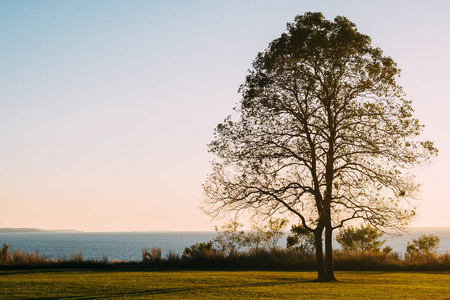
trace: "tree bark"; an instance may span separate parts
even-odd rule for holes
[[[326,279],[324,266],[323,253],[322,235],[324,226],[318,225],[315,231],[314,230],[316,257],[316,261],[318,276],[317,281],[325,281]]]
[[[325,281],[336,281],[336,279],[334,273],[333,253],[332,242],[332,230],[331,220],[328,220],[326,225],[325,228]]]

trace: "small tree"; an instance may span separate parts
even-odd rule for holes
[[[11,245],[4,243],[0,251],[0,263],[4,263],[8,262],[11,258],[11,253],[10,251]]]
[[[291,230],[292,235],[287,236],[287,246],[286,244],[287,249],[291,249],[303,254],[314,254],[314,236],[311,232],[307,230],[301,225],[292,225]]]
[[[267,230],[267,224],[263,224],[256,222],[254,222],[251,227],[251,230],[246,235],[245,241],[247,246],[251,252],[255,253],[259,253],[261,250],[266,249],[269,247],[268,237]]]
[[[221,226],[220,231],[216,225],[215,229],[218,234],[216,238],[214,239],[214,243],[218,248],[220,252],[225,254],[229,256],[234,256],[238,254],[239,249],[245,246],[246,240],[245,232],[242,230],[243,224],[239,223],[236,221],[232,221],[228,223]]]
[[[284,230],[287,225],[288,221],[285,219],[276,219],[270,218],[267,224],[254,222],[251,227],[251,229],[246,235],[245,242],[246,240],[246,246],[249,247],[251,252],[257,253],[263,249],[277,249],[279,241],[284,234]]]
[[[408,242],[406,251],[405,256],[406,258],[411,259],[420,256],[431,256],[437,254],[437,249],[439,246],[440,240],[438,236],[431,234],[423,234],[417,239],[412,239],[412,243]]]
[[[197,243],[189,247],[186,247],[183,253],[182,257],[185,258],[191,258],[195,259],[202,258],[210,256],[217,254],[216,250],[213,246],[214,241],[207,241],[209,242],[204,243],[206,242]]]
[[[284,230],[289,222],[285,219],[274,219],[270,218],[268,222],[267,230],[266,235],[267,233],[267,239],[271,248],[274,249],[278,248],[278,243],[281,238],[284,234]]]
[[[348,251],[352,252],[356,251],[369,252],[378,252],[381,250],[381,246],[386,242],[378,239],[382,237],[383,233],[374,228],[369,225],[362,225],[358,228],[351,226],[345,228],[341,228],[338,235],[336,237],[337,242],[339,243],[344,251]]]

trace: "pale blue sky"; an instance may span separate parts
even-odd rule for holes
[[[0,226],[11,227],[68,228],[99,231],[150,230],[210,230],[220,221],[212,222],[198,210],[198,201],[202,196],[201,186],[210,170],[206,144],[211,140],[214,127],[228,115],[240,98],[237,90],[256,55],[284,31],[286,23],[307,11],[321,11],[329,20],[340,14],[356,23],[360,31],[372,37],[373,45],[380,47],[397,62],[403,70],[400,82],[416,110],[416,115],[426,126],[424,137],[434,140],[441,153],[430,167],[416,170],[423,185],[422,200],[419,204],[419,216],[413,226],[435,226],[450,227],[447,181],[450,164],[450,135],[448,90],[450,59],[450,1],[145,1],[0,1]]]

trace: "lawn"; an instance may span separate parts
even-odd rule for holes
[[[111,298],[115,299],[180,298],[205,299],[259,299],[264,298],[341,299],[450,299],[450,272],[336,272],[339,282],[327,283],[312,282],[316,275],[312,272],[233,271],[161,271],[99,270],[11,270],[9,271],[0,271],[0,299],[53,299],[57,298],[72,299],[98,299]]]

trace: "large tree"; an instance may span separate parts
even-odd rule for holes
[[[426,162],[438,152],[431,142],[417,140],[423,126],[412,115],[411,101],[406,100],[401,88],[395,81],[400,72],[395,62],[378,48],[372,46],[370,37],[358,32],[354,23],[339,15],[332,21],[325,19],[321,13],[307,13],[296,17],[294,22],[287,25],[287,32],[269,44],[266,50],[258,54],[241,88],[242,100],[236,109],[241,119],[234,121],[229,117],[216,127],[214,140],[209,144],[209,150],[218,157],[213,162],[213,172],[204,184],[205,196],[203,209],[214,217],[229,212],[250,212],[264,215],[283,214],[297,217],[304,227],[314,233],[319,280],[335,280],[332,253],[332,231],[350,221],[358,219],[378,228],[401,228],[412,218],[415,209],[409,204],[418,187],[408,169]],[[323,250],[323,236],[325,243],[325,261]]]

